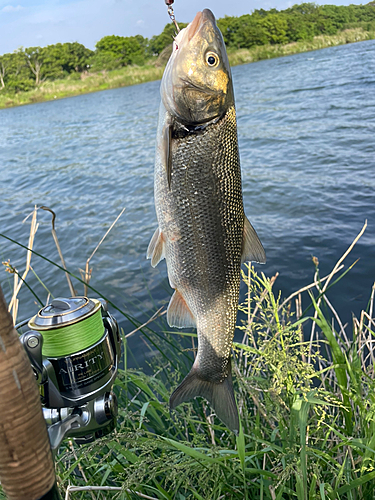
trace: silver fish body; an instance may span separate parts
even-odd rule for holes
[[[224,105],[219,105],[219,112],[215,114],[215,103],[209,102],[209,119],[200,123],[196,118],[205,106],[205,102],[198,103],[200,111],[188,110],[195,105],[185,106],[188,99],[183,95],[192,90],[197,99],[196,88],[182,88],[182,102],[177,111],[170,106],[165,95],[166,89],[173,90],[169,80],[162,87],[162,102],[160,107],[155,166],[155,204],[159,226],[150,242],[148,254],[154,266],[165,256],[171,285],[175,290],[167,311],[168,324],[178,327],[196,327],[198,335],[198,351],[192,370],[171,396],[170,404],[172,408],[197,396],[203,396],[211,403],[220,419],[235,433],[239,430],[238,414],[232,385],[230,355],[236,321],[239,295],[241,262],[248,260],[265,262],[264,250],[254,230],[244,214],[238,146],[236,118],[229,64],[223,64],[227,80]],[[204,37],[206,30],[213,46],[210,52],[225,60],[226,52],[211,11],[203,11],[182,40]],[[169,79],[174,66],[166,69],[164,79]],[[194,50],[194,58],[199,53],[208,51],[205,46],[203,51]],[[181,96],[175,96],[177,103]],[[181,116],[181,109],[186,114]]]

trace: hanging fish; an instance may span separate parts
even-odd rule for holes
[[[224,42],[211,10],[206,9],[197,13],[194,21],[178,33],[173,45],[173,51],[162,78],[155,167],[155,203],[159,226],[149,244],[147,256],[154,268],[162,258],[166,258],[170,284],[175,290],[167,309],[167,319],[170,326],[198,328],[198,352],[191,371],[170,397],[170,409],[199,395],[208,400],[221,420],[236,434],[239,430],[239,417],[234,395],[231,372],[231,350],[238,308],[241,263],[245,261],[266,262],[265,252],[254,229],[244,214],[234,98],[231,73]]]

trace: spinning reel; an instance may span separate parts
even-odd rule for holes
[[[112,387],[117,374],[121,350],[121,342],[117,321],[109,312],[104,301],[82,297],[54,299],[51,303],[40,310],[37,315],[28,321],[29,331],[21,335],[20,339],[28,356],[39,386],[43,413],[48,429],[52,450],[56,451],[65,437],[72,437],[79,444],[88,443],[112,431],[116,427],[117,407],[117,399]]]

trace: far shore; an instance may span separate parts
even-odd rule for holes
[[[164,63],[154,61],[143,66],[129,66],[115,71],[103,71],[98,73],[74,74],[64,79],[43,83],[38,87],[30,91],[13,94],[8,94],[5,88],[0,90],[0,109],[70,97],[93,92],[138,84],[161,79],[164,69]],[[270,45],[256,46],[249,49],[244,49],[228,52],[229,61],[232,66],[254,62],[261,60],[273,58],[321,49],[333,46],[375,39],[375,32],[367,32],[360,28],[345,30],[334,35],[319,35],[308,41],[304,40],[283,45]]]

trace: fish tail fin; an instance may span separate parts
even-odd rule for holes
[[[189,373],[182,382],[171,395],[169,403],[171,411],[182,403],[190,400],[198,396],[205,398],[212,406],[218,417],[230,430],[236,434],[239,432],[239,420],[238,411],[235,399],[231,371],[231,364],[229,360],[228,367],[228,374],[222,382],[213,382],[202,379],[199,375],[199,371],[194,365]]]

